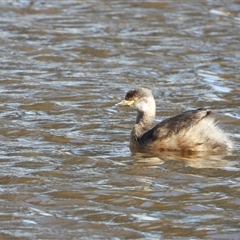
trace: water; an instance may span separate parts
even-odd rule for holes
[[[1,54],[0,89],[1,152],[0,189],[0,239],[239,239],[240,231],[240,166],[239,162],[240,124],[239,42],[240,4],[236,1],[205,0],[200,2],[184,1],[80,1],[76,0],[48,1],[9,0],[0,2],[1,21],[0,50]],[[134,86],[147,86],[153,90],[157,106],[157,121],[187,109],[206,107],[218,110],[221,126],[230,133],[235,143],[235,150],[226,154],[211,156],[180,156],[175,153],[165,153],[159,156],[153,154],[131,153],[128,147],[129,134],[135,118],[135,112],[119,109],[114,106]]]

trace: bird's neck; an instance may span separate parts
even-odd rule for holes
[[[135,124],[132,130],[131,135],[131,144],[135,145],[139,143],[139,140],[143,134],[149,130],[150,130],[152,123],[155,117],[155,108],[154,111],[148,112],[149,113],[142,112],[138,112],[138,113]]]

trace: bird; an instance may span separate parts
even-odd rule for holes
[[[217,122],[212,110],[210,109],[201,108],[193,110],[188,110],[178,115],[166,119],[157,124],[156,126],[152,127],[152,125],[156,112],[156,105],[151,89],[140,87],[128,91],[124,100],[114,105],[119,106],[126,106],[135,109],[137,113],[136,121],[132,129],[130,139],[130,148],[144,149],[152,151],[170,151],[193,152],[216,152],[231,149],[233,145],[232,141],[228,135],[221,129],[217,126]]]

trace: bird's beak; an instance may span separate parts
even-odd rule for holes
[[[114,105],[117,106],[131,106],[134,102],[134,100],[130,100],[130,101],[123,99],[125,100],[123,100],[120,102]]]

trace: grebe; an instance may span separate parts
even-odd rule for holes
[[[233,144],[229,137],[219,128],[211,110],[202,108],[195,110],[189,110],[170,118],[168,118],[157,124],[155,127],[151,128],[152,123],[155,117],[156,105],[151,90],[144,88],[137,88],[127,92],[125,99],[115,105],[118,106],[128,106],[136,110],[137,110],[137,116],[135,124],[131,132],[130,143],[130,147],[132,148],[136,147],[142,149],[155,150],[159,151],[168,150],[184,151],[193,152],[209,151],[214,152],[232,148]]]

